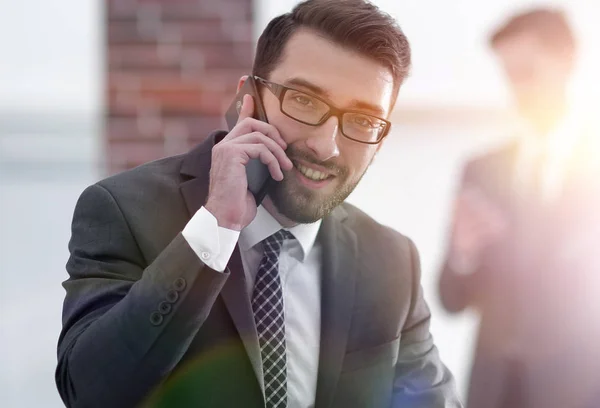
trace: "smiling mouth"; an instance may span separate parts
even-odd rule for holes
[[[294,167],[304,176],[309,179],[313,181],[322,181],[333,177],[333,176],[322,172],[317,170],[312,169],[296,162],[294,162]]]

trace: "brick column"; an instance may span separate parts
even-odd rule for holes
[[[158,158],[185,152],[199,142],[211,131],[225,126],[223,115],[234,94],[239,76],[250,72],[254,47],[252,36],[253,0],[173,0],[169,1],[133,0],[107,0],[107,31],[106,132],[107,171],[112,174]]]

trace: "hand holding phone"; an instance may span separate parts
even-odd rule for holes
[[[271,177],[279,181],[283,179],[282,169],[291,170],[293,165],[285,153],[287,145],[275,127],[265,122],[253,118],[255,106],[253,98],[249,95],[243,95],[238,119],[235,126],[224,139],[215,145],[212,151],[209,192],[205,208],[216,217],[219,226],[239,231],[249,224],[256,216],[257,206],[254,196],[248,189],[248,178],[246,172],[246,167],[252,159],[256,159],[265,165]]]
[[[225,115],[226,121],[231,132],[239,121],[239,118],[243,104],[243,100],[247,94],[252,96],[253,110],[252,117],[263,122],[269,123],[267,117],[258,89],[256,81],[253,76],[249,76],[236,95]],[[246,166],[248,189],[254,196],[256,204],[260,205],[274,181],[269,172],[267,166],[258,159],[251,159]]]

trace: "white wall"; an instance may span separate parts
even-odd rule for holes
[[[61,310],[65,292],[60,283],[66,279],[65,265],[68,255],[67,245],[70,234],[70,223],[76,199],[83,189],[97,178],[102,113],[103,71],[102,9],[100,1],[63,0],[59,1],[33,0],[0,0],[0,369],[0,406],[13,408],[64,407],[55,387],[56,347],[61,325]]]
[[[41,0],[0,1],[0,163],[28,162],[38,166],[42,163],[56,165],[68,162],[87,163],[91,162],[98,163],[102,152],[98,130],[102,120],[103,68],[102,8],[99,0],[89,1],[63,0],[55,3]]]
[[[100,1],[88,1],[66,0],[51,2],[40,0],[0,0],[0,110],[31,109],[93,111],[97,110],[100,102],[99,94],[103,92],[101,56],[100,7]]]

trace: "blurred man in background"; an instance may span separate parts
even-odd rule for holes
[[[468,402],[470,408],[590,408],[600,406],[598,395],[600,388],[600,289],[600,251],[596,248],[600,240],[600,206],[597,137],[581,118],[569,109],[567,91],[576,56],[576,40],[564,16],[559,10],[537,9],[516,16],[495,32],[490,41],[508,79],[522,123],[520,137],[497,150],[471,161],[466,165],[456,202],[450,242],[440,281],[440,293],[443,304],[450,312],[458,312],[469,306],[475,307],[481,315],[480,331],[472,369]]]

